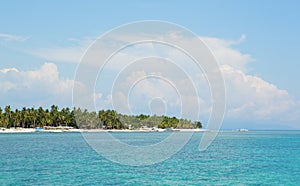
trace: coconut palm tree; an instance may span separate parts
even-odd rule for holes
[[[5,122],[7,122],[5,124],[7,129],[8,126],[10,129],[11,125],[11,107],[9,105],[5,107],[5,114],[6,118]]]
[[[58,113],[59,115],[58,110],[58,106],[54,105],[51,106],[50,114],[52,121],[52,125],[54,126],[58,126]]]
[[[20,127],[21,115],[21,113],[17,108],[13,114],[12,112],[14,123],[14,128],[19,127]]]
[[[0,127],[4,127],[4,116],[2,108],[0,106]]]

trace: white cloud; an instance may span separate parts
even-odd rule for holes
[[[6,73],[10,72],[11,71],[19,72],[18,69],[14,68],[7,68],[3,69],[0,69],[0,72],[5,74]]]
[[[295,123],[291,126],[297,127],[296,123],[300,120],[299,112],[300,110],[300,106],[294,98],[290,96],[287,90],[283,90],[261,78],[257,76],[248,74],[249,70],[249,63],[256,61],[248,54],[243,54],[232,46],[237,45],[245,40],[247,36],[243,35],[237,40],[227,40],[216,38],[201,37],[202,40],[208,45],[218,61],[220,65],[220,69],[224,77],[227,91],[227,105],[226,118],[227,120],[246,121],[252,121],[254,122],[259,121],[269,123],[282,122]],[[198,74],[198,78],[202,76],[202,74]],[[203,86],[202,82],[199,86]],[[207,100],[207,97],[203,100]]]
[[[251,55],[243,53],[233,47],[245,41],[246,36],[242,35],[238,40],[228,40],[210,37],[200,37],[209,47],[220,64],[227,88],[227,113],[226,118],[230,120],[243,120],[252,121],[256,120],[265,121],[287,121],[292,122],[299,121],[300,106],[299,102],[290,96],[287,90],[283,90],[257,76],[249,75],[249,63],[256,61]],[[189,59],[180,52],[173,48],[168,48],[168,46],[162,46],[146,43],[127,48],[116,55],[106,67],[105,82],[114,82],[107,78],[113,78],[119,75],[118,72],[123,71],[128,63],[145,56],[153,56],[157,55],[166,59],[175,61],[179,68],[185,70],[195,83],[200,96],[197,98],[187,94],[182,96],[191,102],[199,101],[201,109],[208,117],[211,107],[210,93],[208,90],[208,85],[203,75],[195,65],[189,63]],[[49,84],[50,89],[53,95],[58,95],[60,90],[70,90],[71,80],[63,80],[59,78],[57,70],[54,66],[49,64],[36,71],[28,72],[20,72],[16,69],[1,69],[2,74],[20,74],[24,73],[27,77],[26,81],[21,80],[21,85],[11,81],[3,81],[2,86],[6,83],[5,87],[0,90],[6,92],[13,90],[17,87],[32,86],[31,82],[36,82]],[[41,49],[34,52],[37,55],[49,60],[55,61],[78,62],[85,50],[92,41],[92,39],[86,39],[80,40],[70,39],[78,45],[63,48]],[[162,83],[147,81],[143,81],[134,92],[135,99],[130,100],[139,108],[143,106],[148,108],[148,104],[145,104],[145,98],[141,95],[146,95],[151,98],[156,97],[162,97],[167,94],[173,101],[178,103],[178,98]],[[147,70],[139,68],[136,69],[132,68],[127,71],[134,73],[123,77],[125,87],[133,84],[139,77],[148,74]],[[112,100],[115,96],[110,93],[105,94],[104,91],[93,95],[97,102],[107,108],[111,108]],[[161,66],[168,68],[164,69],[177,77],[174,78],[175,84],[181,87],[187,86],[181,75],[169,66]],[[128,105],[127,95],[120,91],[115,91],[116,94],[119,99],[120,105]],[[128,40],[126,35],[118,36],[119,42],[123,42]],[[175,34],[167,34],[165,37],[179,38]],[[148,68],[156,70],[151,64]],[[139,37],[131,35],[127,37]],[[190,38],[185,42],[190,42]],[[168,102],[168,98],[164,99]],[[184,38],[179,39],[184,40]]]
[[[205,37],[200,37],[209,47],[218,60],[219,64],[224,64],[229,65],[235,68],[240,70],[247,71],[247,65],[250,61],[251,62],[255,60],[248,54],[244,54],[237,50],[232,48],[233,45],[236,45],[242,42],[246,39],[246,35],[242,35],[237,41],[231,40],[225,40],[217,38]]]
[[[18,106],[22,106],[43,105],[48,106],[53,104],[66,105],[71,105],[71,101],[72,89],[74,81],[69,79],[63,79],[59,77],[59,73],[56,65],[52,63],[45,63],[41,68],[34,70],[26,71],[22,71],[15,68],[9,69],[0,69],[0,94],[2,98],[6,98],[1,100],[1,105],[6,105],[8,104]]]
[[[240,121],[266,122],[266,126],[268,123],[281,122],[290,122],[295,123],[300,120],[299,115],[300,106],[295,99],[290,96],[287,90],[283,90],[261,78],[260,77],[248,74],[249,70],[249,63],[256,61],[251,55],[243,53],[232,47],[245,41],[246,37],[244,34],[237,40],[226,40],[217,38],[205,37],[200,38],[208,45],[220,64],[221,70],[225,79],[227,94],[227,104],[226,119]],[[188,73],[196,82],[198,90],[200,93],[199,99],[201,104],[201,111],[205,110],[205,114],[209,115],[209,111],[211,110],[210,95],[206,90],[207,86],[202,73],[196,72],[194,67],[189,68],[189,63],[187,59],[179,53],[166,47],[152,45],[149,48],[140,46],[134,48],[136,52],[131,51],[129,54],[138,54],[138,57],[147,55],[148,54],[153,55],[157,50],[161,56],[170,59],[178,59],[174,61],[181,69],[185,69]],[[151,97],[159,90],[165,90],[161,93],[169,95],[171,94],[163,88],[166,88],[157,84],[152,85],[148,82],[142,85],[137,87],[139,91],[136,92],[141,95],[146,94]],[[135,59],[132,56],[122,53],[115,63],[116,67],[110,69],[120,70],[120,63],[118,63],[122,58],[129,59]],[[134,82],[137,78],[132,76],[128,76],[127,83]],[[186,84],[179,81],[175,83],[179,86],[183,86]],[[135,99],[136,103],[143,103],[142,99]],[[191,97],[192,102],[197,99]],[[138,98],[138,94],[134,96]],[[143,49],[142,51],[137,49]],[[111,63],[114,63],[113,59]],[[182,95],[183,97],[188,95]],[[294,123],[294,127],[297,127]],[[173,69],[167,68],[169,70]],[[123,95],[123,100],[125,99]]]
[[[228,113],[228,117],[238,118],[249,119],[253,118],[266,120],[267,119],[274,119],[279,117],[284,120],[285,114],[295,108],[296,104],[294,100],[291,98],[286,90],[282,90],[278,88],[274,85],[265,81],[259,77],[245,74],[243,71],[234,68],[228,65],[224,65],[220,68],[225,78],[227,88],[228,96],[228,106],[229,104]]]

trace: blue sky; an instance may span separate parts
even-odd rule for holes
[[[0,69],[14,68],[22,72],[26,72],[41,69],[46,62],[55,65],[47,67],[53,69],[57,68],[58,78],[64,81],[62,86],[73,79],[77,64],[73,57],[52,56],[50,51],[56,52],[60,50],[64,52],[69,51],[71,56],[74,49],[83,50],[92,39],[120,25],[135,21],[146,20],[158,20],[169,21],[186,27],[201,37],[218,39],[218,41],[235,41],[239,44],[230,44],[223,46],[252,57],[247,63],[243,65],[243,73],[257,77],[275,86],[279,90],[283,90],[287,92],[293,106],[292,110],[299,109],[300,89],[298,81],[300,77],[298,70],[300,66],[299,60],[300,26],[299,22],[300,14],[300,3],[296,1],[195,1],[169,1],[164,1],[54,1],[10,1],[2,2],[0,9]],[[32,99],[28,96],[20,97],[17,90],[12,93],[1,93],[1,106],[11,104],[17,107],[22,105],[29,106],[41,104],[45,106],[52,101],[62,106],[68,106],[71,102],[58,99],[57,93],[49,94],[48,101]],[[299,128],[298,110],[294,115],[278,123],[278,118],[271,115],[258,121],[240,116],[236,119],[224,119],[229,123],[237,123],[242,119],[244,123],[255,123],[259,125],[263,123],[271,123],[260,128]],[[287,109],[280,116],[284,117],[292,111]],[[5,81],[9,81],[10,76],[6,75],[1,76]],[[31,90],[32,95],[45,93]],[[19,97],[17,103],[12,95]],[[60,94],[68,96],[69,91]],[[237,126],[228,124],[228,128]],[[38,81],[33,84],[39,86]],[[242,42],[237,42],[242,38]]]

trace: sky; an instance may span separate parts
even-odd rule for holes
[[[158,20],[170,22],[180,25],[191,31],[204,41],[218,60],[226,84],[227,102],[223,128],[278,129],[300,129],[300,87],[298,81],[300,77],[298,70],[300,66],[299,56],[300,30],[300,2],[291,0],[285,1],[239,1],[235,0],[223,1],[138,1],[134,0],[128,1],[36,1],[32,0],[24,1],[12,1],[1,2],[0,14],[0,106],[10,105],[14,108],[38,106],[49,107],[53,104],[72,107],[72,91],[75,80],[75,75],[79,62],[87,48],[96,38],[121,25],[137,21],[150,20]],[[204,121],[208,120],[211,101],[204,95],[199,98],[203,112],[201,117]],[[109,108],[108,103],[111,99],[111,95],[103,93],[100,87],[97,93],[100,104],[99,108]],[[147,82],[147,87],[140,86],[140,90],[149,91],[158,88],[157,82]],[[105,82],[98,84],[103,89],[109,85],[110,80],[104,78]],[[137,107],[136,114],[143,111],[143,104]],[[132,95],[146,94],[138,90]],[[207,85],[199,83],[201,91]],[[135,104],[142,103],[137,98]],[[168,54],[170,50],[161,50]]]

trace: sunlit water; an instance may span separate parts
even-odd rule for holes
[[[198,147],[202,134],[196,132],[190,141],[182,150],[166,161],[155,165],[138,167],[126,166],[110,162],[91,149],[80,133],[43,133],[21,134],[0,134],[0,185],[142,185],[239,185],[300,185],[300,131],[250,131],[248,132],[224,132],[220,133],[209,149],[203,152],[198,152]],[[126,143],[136,145],[148,145],[158,142],[170,134],[166,133],[114,133],[113,135]]]

